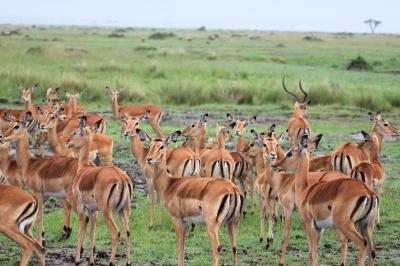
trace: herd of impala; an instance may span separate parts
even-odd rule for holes
[[[372,133],[362,131],[363,141],[359,143],[344,143],[327,155],[312,157],[309,152],[318,147],[322,134],[312,137],[307,108],[309,104],[306,91],[299,82],[299,88],[304,96],[303,100],[287,89],[283,78],[282,83],[284,91],[295,98],[294,111],[286,130],[280,134],[275,134],[275,124],[271,125],[263,132],[251,131],[251,141],[246,140],[246,129],[256,121],[255,116],[245,120],[236,119],[228,113],[226,122],[216,124],[216,137],[206,141],[208,114],[204,114],[185,129],[165,136],[159,125],[163,113],[161,108],[152,105],[134,106],[118,106],[120,91],[105,87],[111,97],[113,114],[121,126],[121,134],[130,139],[131,149],[146,179],[149,196],[149,229],[154,225],[154,191],[157,196],[157,219],[160,223],[160,202],[163,202],[172,220],[176,234],[178,265],[183,265],[185,236],[189,225],[204,224],[207,228],[212,251],[213,265],[218,265],[218,259],[221,248],[218,233],[220,225],[227,225],[232,249],[232,264],[237,265],[237,235],[241,215],[246,215],[246,199],[250,198],[250,208],[254,210],[254,187],[258,196],[260,225],[259,232],[260,242],[264,241],[264,219],[268,218],[267,249],[273,240],[273,228],[279,206],[282,211],[284,227],[279,264],[284,266],[293,211],[298,210],[304,224],[309,246],[309,265],[317,265],[317,246],[325,228],[334,228],[339,237],[341,246],[340,265],[345,264],[349,238],[359,250],[359,265],[364,265],[367,253],[369,266],[375,264],[375,254],[372,238],[375,223],[380,227],[379,204],[384,178],[384,168],[380,158],[384,136],[399,136],[399,131],[384,118],[381,113],[369,114],[372,125]],[[106,122],[102,115],[88,112],[76,103],[80,94],[66,94],[68,102],[62,104],[59,89],[49,88],[43,106],[33,105],[31,98],[37,86],[30,89],[20,87],[25,105],[24,110],[0,109],[0,174],[4,176],[7,184],[0,184],[0,230],[4,235],[18,243],[24,250],[20,265],[27,265],[33,251],[37,256],[40,264],[45,265],[45,233],[43,223],[43,203],[50,198],[57,199],[64,209],[64,222],[61,234],[63,240],[71,235],[71,211],[75,212],[79,219],[75,263],[80,264],[87,227],[90,222],[89,264],[94,265],[96,219],[99,211],[112,235],[112,246],[109,264],[114,266],[120,235],[113,216],[119,214],[123,230],[126,252],[126,265],[131,265],[129,218],[131,210],[131,197],[134,186],[130,177],[112,163],[113,139],[105,134]],[[142,121],[147,121],[159,136],[153,139],[139,127]],[[232,128],[236,136],[236,148],[233,152],[225,148],[225,142],[233,139]],[[39,150],[40,156],[31,155],[29,137],[34,140]],[[180,137],[185,137],[182,147],[168,147]],[[289,137],[289,149],[285,153],[279,143]],[[37,217],[38,238],[32,236],[31,229]],[[53,156],[45,156],[44,144],[46,140]],[[15,149],[15,159],[9,153],[10,142]]]

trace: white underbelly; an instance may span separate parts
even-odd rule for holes
[[[54,192],[44,192],[43,195],[45,198],[64,199],[66,198],[66,194],[64,190],[60,190],[62,191]]]
[[[326,219],[322,220],[316,220],[315,222],[316,226],[320,229],[325,228],[335,228],[335,226],[332,216],[327,217]]]
[[[91,203],[86,203],[85,206],[89,211],[98,211],[98,210],[96,202],[89,202]]]
[[[185,222],[188,222],[194,224],[205,224],[205,217],[203,215],[200,215],[196,216],[188,216],[183,218],[184,223]]]

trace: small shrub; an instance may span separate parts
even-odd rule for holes
[[[116,60],[111,60],[109,61],[105,64],[99,67],[100,71],[116,71],[121,70],[121,67],[114,61]]]
[[[215,52],[211,52],[210,54],[206,56],[206,59],[212,61],[217,59],[217,56]]]
[[[158,40],[163,40],[168,38],[172,38],[176,36],[175,35],[173,32],[156,32],[152,34],[149,37],[149,39]]]
[[[285,45],[286,44],[280,43],[276,45],[276,47],[280,48],[284,48],[287,46]]]
[[[156,47],[150,46],[138,46],[133,49],[136,51],[156,51],[157,49]]]
[[[150,65],[147,69],[148,74],[153,78],[165,78],[166,76],[164,71],[160,69],[160,67],[158,65],[154,64],[152,65]]]
[[[112,38],[123,38],[126,36],[121,32],[112,32],[114,33],[109,33],[111,34],[107,35],[107,37]]]
[[[43,54],[44,50],[41,46],[36,46],[38,47],[31,47],[26,50],[26,54],[35,55],[39,55]]]
[[[305,41],[322,41],[322,39],[312,35],[306,35],[308,36],[304,36],[302,39]]]
[[[358,56],[358,57],[350,61],[350,62],[347,67],[347,70],[372,70],[372,66],[361,56]]]

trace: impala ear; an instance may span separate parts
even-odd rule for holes
[[[58,93],[61,88],[60,87],[56,87],[54,90]]]
[[[278,143],[283,142],[287,137],[288,133],[288,129],[287,129],[283,131],[278,138]]]
[[[107,94],[111,95],[112,93],[112,89],[108,86],[105,87]]]
[[[59,110],[56,111],[56,117],[60,116],[60,114],[61,116],[64,111],[64,109],[65,108],[61,107],[57,109]]]
[[[99,130],[103,122],[103,118],[97,121],[92,129],[93,132],[95,133],[99,132]]]
[[[361,130],[361,132],[364,138],[366,139],[370,137],[370,135],[366,132],[363,130]]]
[[[49,105],[49,101],[48,103],[47,99],[42,99],[42,103],[45,105]]]
[[[143,121],[149,120],[148,119],[150,114],[150,110],[147,110],[144,114],[142,118],[140,119]]]
[[[250,118],[247,122],[249,124],[254,124],[256,120],[256,116],[254,116]]]
[[[151,139],[146,132],[138,128],[136,129],[136,133],[137,133],[139,137],[142,142],[150,143],[152,139]]]
[[[299,151],[302,151],[303,149],[308,147],[308,135],[303,135],[300,140],[299,145]]]
[[[183,133],[179,130],[174,132],[169,136],[167,137],[165,142],[167,145],[171,143],[175,143],[176,142],[178,138],[178,137]]]
[[[120,111],[119,113],[120,115],[121,120],[126,124],[128,123],[128,118],[125,114],[125,113]]]
[[[31,89],[31,93],[32,93],[38,88],[38,84],[34,84]]]
[[[86,116],[82,116],[80,120],[80,128],[82,128],[86,127],[87,123],[87,119]]]
[[[257,140],[260,139],[260,135],[253,129],[251,129],[250,134],[251,132],[251,136],[253,140]]]
[[[205,123],[207,123],[208,119],[208,113],[203,114],[205,115],[200,116],[200,122]]]
[[[234,120],[233,116],[229,113],[226,114],[228,122],[234,122]]]
[[[230,123],[229,126],[232,130],[236,125],[236,122],[234,121]]]
[[[267,133],[268,137],[272,138],[273,136],[274,130],[275,132],[276,124],[273,124],[268,128]]]
[[[33,120],[31,111],[27,111],[24,116],[23,121],[23,125],[26,129],[32,120]]]
[[[378,111],[375,117],[376,120],[382,120],[382,115],[380,111]]]
[[[4,116],[6,119],[6,121],[10,123],[15,121],[15,120],[11,115],[6,112],[4,112]]]
[[[375,117],[373,113],[372,112],[368,112],[368,116],[370,121],[374,121],[375,119]]]
[[[36,106],[37,111],[42,115],[46,115],[48,113],[39,106]]]
[[[314,149],[317,150],[318,150],[318,147],[321,140],[323,136],[323,134],[319,134],[315,136],[311,141],[312,141],[314,145]]]

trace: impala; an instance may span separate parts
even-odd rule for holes
[[[295,94],[287,90],[286,86],[284,81],[285,77],[283,77],[282,82],[283,88],[287,94],[291,95],[295,98],[294,111],[292,116],[289,120],[288,125],[288,132],[290,147],[294,148],[297,144],[302,136],[305,134],[310,136],[311,134],[310,124],[307,120],[309,115],[307,108],[310,103],[307,99],[308,95],[303,89],[300,80],[299,83],[299,87],[304,96],[303,101]]]
[[[124,230],[126,243],[126,265],[131,265],[130,252],[130,233],[128,224],[131,207],[130,201],[133,188],[132,182],[129,176],[118,167],[111,166],[101,167],[93,166],[89,159],[90,150],[92,139],[92,131],[87,126],[86,116],[82,116],[80,120],[80,128],[72,133],[66,144],[69,148],[74,148],[79,149],[79,159],[77,175],[72,184],[72,190],[79,219],[78,245],[76,251],[75,264],[79,264],[81,259],[81,253],[85,236],[87,224],[90,219],[90,245],[89,264],[94,266],[94,257],[95,235],[97,212],[101,213],[107,226],[111,232],[112,240],[112,247],[109,265],[115,265],[115,259],[119,237],[119,233],[114,221],[113,213],[118,213]],[[85,209],[88,210],[89,218],[85,213]]]
[[[361,131],[364,137],[364,141],[361,143],[360,147],[361,151],[368,150],[370,155],[370,162],[362,162],[354,167],[353,168],[350,175],[353,179],[354,178],[358,179],[364,182],[380,197],[381,195],[385,174],[383,165],[380,160],[379,140],[376,134],[370,135],[364,131]],[[381,225],[380,218],[380,206],[378,207],[376,222],[379,229]]]
[[[7,183],[18,187],[23,189],[24,187],[24,183],[21,172],[18,168],[16,161],[9,156],[9,143],[7,142],[1,142],[0,140],[0,176],[3,175],[6,179]],[[0,134],[1,136],[1,132],[0,130]]]
[[[248,149],[248,144],[246,138],[246,130],[248,125],[252,125],[256,120],[256,115],[247,120],[234,119],[232,115],[228,113],[226,116],[229,123],[235,123],[235,135],[237,136],[236,143],[236,152],[231,153],[231,154],[235,161],[234,179],[240,181],[242,191],[244,191],[245,200],[247,202],[247,192],[245,187],[245,183],[249,185],[250,193],[251,211],[254,212],[254,183],[252,175],[253,170],[255,162],[252,158],[244,157],[239,153],[242,153]],[[244,213],[245,216],[247,206],[245,202]]]
[[[41,116],[39,119],[38,126],[41,131],[48,133],[48,140],[49,146],[55,155],[78,158],[79,151],[67,148],[64,144],[67,137],[64,133],[62,137],[57,136],[57,128],[59,121],[64,120],[59,118],[63,116],[64,111],[63,107],[59,107],[52,110],[47,111],[41,110]],[[112,162],[113,140],[111,136],[109,136],[99,133],[94,133],[92,139],[92,144],[90,148],[90,158],[93,162],[95,159],[97,155],[100,161],[103,166],[111,166]]]
[[[158,189],[165,205],[166,209],[171,217],[175,228],[178,254],[178,265],[182,266],[184,261],[184,245],[187,228],[187,223],[204,224],[206,225],[211,245],[213,257],[213,265],[217,266],[221,248],[218,235],[219,227],[223,224],[227,224],[229,236],[231,242],[233,257],[233,265],[237,265],[237,254],[236,239],[243,202],[243,197],[239,188],[230,181],[225,179],[218,179],[211,177],[198,178],[194,177],[171,177],[167,175],[166,158],[166,147],[171,143],[175,142],[181,133],[180,131],[176,131],[164,140],[158,139],[151,139],[144,131],[137,129],[136,131],[143,142],[149,143],[149,151],[146,157],[146,161],[154,170],[154,179],[155,185]]]
[[[368,150],[361,150],[358,143],[349,142],[343,144],[336,148],[334,152],[332,153],[331,162],[334,170],[342,172],[347,175],[349,175],[353,167],[363,161],[368,161],[369,157]],[[380,155],[383,144],[383,140],[384,136],[396,136],[400,135],[399,131],[396,127],[392,125],[384,118],[379,111],[375,116],[370,112],[368,112],[369,118],[373,122],[371,135],[375,135],[377,137],[379,146],[378,150]]]
[[[369,265],[374,265],[375,255],[372,239],[374,220],[379,202],[378,196],[364,183],[354,179],[344,178],[340,178],[327,182],[323,181],[312,184],[309,180],[309,165],[310,159],[307,147],[308,135],[303,135],[296,150],[289,151],[283,160],[274,164],[272,167],[277,170],[294,160],[295,170],[294,174],[295,178],[295,201],[298,205],[300,215],[304,223],[309,246],[309,265],[317,265],[317,246],[325,228],[335,228],[341,242],[341,254],[340,261],[341,265],[345,264],[347,249],[348,239],[352,240],[359,250],[359,258],[358,265],[364,265],[367,248]],[[360,228],[360,232],[356,231],[356,226]]]
[[[229,134],[230,129],[235,125],[233,124],[226,126],[218,122],[216,132],[217,130],[218,148],[216,149],[204,149],[200,154],[201,167],[200,176],[211,176],[219,178],[226,178],[232,180],[235,167],[235,162],[229,152],[225,150],[225,134]]]
[[[19,265],[22,266],[28,265],[29,260],[33,251],[37,255],[40,265],[45,265],[45,250],[41,244],[32,236],[31,229],[38,213],[38,204],[36,199],[31,195],[16,187],[4,184],[0,184],[0,232],[10,239],[14,241],[23,248],[24,252]]]
[[[48,104],[51,105],[58,103],[61,101],[61,98],[58,92],[59,92],[60,88],[58,87],[56,88],[48,88],[46,92],[46,99]]]
[[[78,161],[77,159],[61,157],[44,157],[38,158],[31,155],[29,147],[27,128],[33,115],[28,111],[25,115],[23,121],[12,121],[0,136],[0,141],[13,141],[17,142],[16,149],[16,161],[18,168],[22,175],[25,184],[32,192],[38,203],[38,238],[39,242],[44,243],[43,236],[44,236],[43,225],[43,202],[50,198],[63,199],[67,199],[71,192],[71,183],[77,172]],[[68,237],[71,232],[70,222],[71,202],[65,200],[64,211],[64,218],[63,237]],[[11,116],[9,119],[12,120]]]
[[[121,121],[123,121],[122,130],[124,136],[130,138],[132,154],[138,162],[146,179],[146,182],[149,195],[149,228],[152,228],[154,223],[153,218],[154,192],[154,173],[152,169],[145,161],[149,149],[141,142],[135,130],[139,127],[141,121],[147,119],[147,111],[143,117],[128,117],[123,113],[121,111]],[[181,147],[175,148],[167,148],[167,165],[168,173],[175,176],[199,176],[200,166],[200,158],[191,150]],[[157,213],[158,221],[161,222],[160,213],[160,196],[157,197]]]
[[[117,90],[111,90],[111,88],[107,86],[106,89],[111,96],[112,102],[112,110],[115,118],[118,120],[120,119],[120,111],[129,116],[136,117],[143,116],[147,112],[149,112],[148,117],[148,123],[161,138],[165,137],[159,125],[161,121],[163,113],[161,108],[154,105],[148,105],[126,106],[119,106],[118,102],[118,98],[120,95],[121,91]]]
[[[182,135],[187,138],[183,144],[183,146],[191,149],[197,153],[198,155],[205,148],[207,125],[208,118],[208,114],[206,113],[203,115],[201,115],[199,120],[193,122],[190,126],[185,129],[184,128]]]

